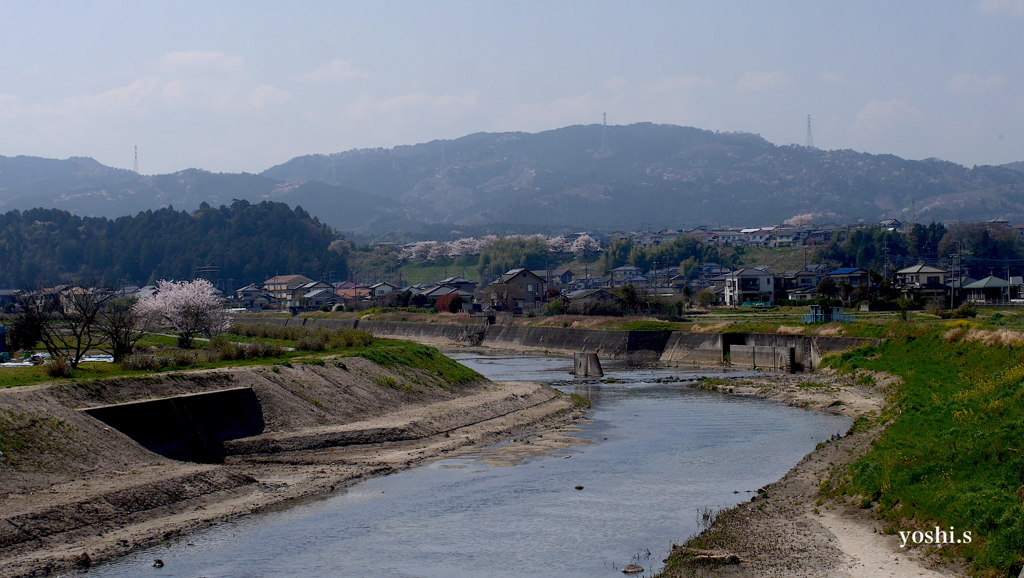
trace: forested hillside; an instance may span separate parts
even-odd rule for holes
[[[126,283],[145,283],[163,279],[192,279],[203,268],[208,278],[230,289],[279,274],[302,273],[312,278],[320,278],[328,274],[340,278],[346,275],[349,244],[333,229],[321,223],[300,207],[291,210],[285,203],[236,201],[229,206],[213,207],[205,203],[194,213],[166,208],[112,220],[101,217],[79,217],[62,210],[42,209],[9,212],[0,216],[0,253],[3,257],[0,273],[0,288],[19,288],[68,282],[114,287]]]
[[[265,200],[300,205],[334,228],[374,236],[402,230],[414,239],[460,237],[477,232],[553,232],[566,230],[691,228],[698,225],[759,226],[778,224],[796,215],[811,215],[812,221],[846,223],[894,218],[913,222],[1010,220],[1024,223],[1024,174],[1018,165],[968,167],[936,159],[913,160],[848,150],[824,150],[796,145],[778,146],[750,133],[721,133],[689,127],[641,123],[625,126],[573,126],[537,133],[478,133],[456,139],[412,145],[298,157],[256,175],[216,173],[194,168],[154,177],[106,167],[87,157],[58,160],[23,157],[0,157],[0,209],[58,208],[78,215],[116,217],[170,206],[193,211],[204,201],[216,206],[243,199],[255,204]]]

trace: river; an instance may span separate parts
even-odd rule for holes
[[[638,369],[607,363],[606,382],[571,380],[572,360],[567,358],[461,354],[451,356],[494,380],[547,381],[566,393],[578,393],[592,399],[594,407],[575,434],[581,442],[504,468],[472,455],[442,460],[360,484],[324,497],[308,499],[216,525],[175,542],[143,550],[91,569],[90,576],[105,577],[371,577],[614,577],[630,561],[643,566],[647,575],[658,570],[671,545],[699,530],[699,510],[726,507],[749,499],[752,491],[781,477],[819,442],[849,427],[849,419],[794,408],[775,401],[713,393],[688,387],[686,382],[706,373],[677,369]],[[157,557],[166,564],[161,568],[151,567]]]

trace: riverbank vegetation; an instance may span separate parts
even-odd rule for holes
[[[852,496],[862,507],[871,508],[887,523],[887,533],[955,527],[958,537],[965,531],[971,532],[972,542],[943,546],[939,554],[967,559],[977,576],[1000,576],[1019,572],[1024,554],[1024,464],[1024,369],[1024,336],[1019,332],[960,321],[932,329],[919,324],[896,324],[890,328],[891,338],[880,346],[850,351],[825,362],[838,371],[853,372],[861,369],[898,375],[904,382],[890,392],[890,402],[882,418],[888,426],[869,452],[822,484],[826,497]]]
[[[177,338],[160,335],[148,336],[139,343],[141,349],[118,363],[102,362],[84,362],[73,370],[54,376],[50,363],[23,367],[7,367],[0,370],[0,388],[30,385],[61,379],[69,381],[95,379],[192,369],[211,369],[249,365],[277,365],[306,362],[323,362],[324,358],[339,357],[363,357],[387,367],[400,366],[423,370],[450,383],[462,383],[482,379],[480,375],[442,355],[434,348],[413,343],[375,338],[366,332],[352,329],[329,330],[325,328],[283,327],[266,324],[236,324],[226,333],[204,342],[195,349],[182,349],[171,345]]]

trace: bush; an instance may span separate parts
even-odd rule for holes
[[[197,363],[197,354],[181,349],[166,349],[153,353],[138,353],[127,356],[120,362],[121,367],[126,370],[157,371],[171,367],[191,367]]]
[[[67,360],[61,357],[51,359],[46,365],[45,370],[47,376],[54,378],[62,378],[71,376],[71,365]]]
[[[295,347],[296,349],[304,351],[323,351],[327,349],[327,342],[322,336],[316,335],[308,335],[296,340]]]
[[[953,311],[953,317],[958,319],[973,318],[977,316],[977,308],[972,302],[966,301]]]
[[[241,360],[268,357],[276,357],[282,355],[286,350],[281,346],[261,341],[245,344],[232,342],[223,336],[216,336],[210,340],[206,348],[208,352],[208,360],[212,361],[227,360]]]

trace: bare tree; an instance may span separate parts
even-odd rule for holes
[[[151,316],[143,315],[135,306],[137,297],[121,297],[107,301],[97,320],[97,331],[104,339],[115,362],[119,361],[133,352],[138,341],[153,330],[156,320]]]
[[[73,287],[58,294],[48,294],[38,293],[27,295],[21,300],[25,318],[38,326],[41,341],[52,359],[66,359],[71,369],[75,369],[89,350],[103,343],[104,337],[97,331],[96,320],[109,296],[79,287]]]
[[[524,299],[526,295],[525,291],[519,285],[503,283],[493,283],[484,290],[490,301],[493,306],[498,306],[507,311],[514,311],[516,301]]]

